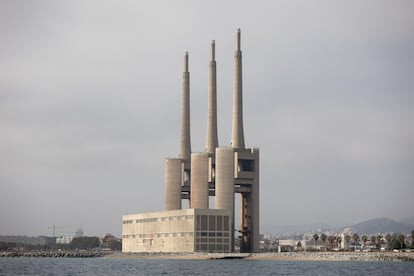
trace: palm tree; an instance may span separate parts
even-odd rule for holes
[[[401,247],[401,252],[403,248],[403,246],[405,246],[404,242],[405,240],[405,236],[403,234],[399,234],[398,237],[398,239],[400,243]]]
[[[366,243],[368,239],[369,238],[365,235],[363,235],[362,238],[361,238],[364,244],[364,249],[365,247]]]
[[[412,230],[411,233],[411,245],[413,249],[414,247],[414,230]]]
[[[316,232],[313,236],[313,238],[315,241],[315,250],[316,248],[316,243],[319,238],[319,236]]]
[[[327,238],[326,234],[322,233],[320,237],[320,238],[325,245],[325,243]]]
[[[385,237],[386,240],[388,245],[387,247],[390,248],[391,247],[390,242],[391,244],[392,236],[389,234],[388,233]]]
[[[359,235],[356,233],[355,233],[352,238],[355,246],[355,250],[357,245],[357,244],[359,240]]]
[[[376,243],[376,245],[378,249],[381,249],[381,245],[383,242],[383,237],[380,235],[379,234],[376,238],[377,245]]]
[[[336,238],[339,248],[341,248],[342,237],[341,236],[337,236]]]
[[[347,245],[347,248],[349,248],[349,245],[351,238],[349,235],[345,235],[345,241]]]
[[[326,239],[328,239],[329,246],[332,250],[333,247],[333,244],[335,239],[334,236],[330,236]]]

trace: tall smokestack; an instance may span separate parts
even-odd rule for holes
[[[216,72],[215,49],[215,42],[214,39],[211,43],[211,59],[209,65],[208,90],[208,117],[207,128],[206,151],[207,153],[214,154],[215,150],[218,146],[217,121],[217,91]]]
[[[184,58],[184,67],[182,87],[182,99],[181,122],[181,128],[180,151],[180,158],[184,160],[185,169],[189,168],[190,164],[191,154],[190,129],[190,83],[189,85],[190,78],[190,74],[188,70],[188,52],[186,52]]]
[[[245,148],[244,138],[243,121],[242,98],[242,63],[241,40],[241,32],[239,28],[236,33],[236,44],[234,58],[234,68],[233,91],[233,108],[232,131],[231,146],[232,148],[243,149]]]

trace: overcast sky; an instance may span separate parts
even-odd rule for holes
[[[29,1],[1,0],[0,8],[0,234],[52,235],[51,225],[56,225],[57,236],[83,227],[86,235],[121,234],[121,218],[123,214],[164,210],[164,158],[179,156],[181,82],[184,52],[189,51],[191,79],[191,135],[193,151],[204,151],[207,122],[207,84],[210,41],[215,39],[218,77],[218,121],[220,146],[230,145],[234,39],[237,28],[242,30],[244,121],[246,147],[260,147],[261,156],[260,189],[260,225],[276,225],[316,223],[339,224],[354,223],[376,217],[400,219],[414,215],[414,1],[253,1],[213,1]]]

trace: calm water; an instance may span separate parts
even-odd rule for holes
[[[63,259],[41,258],[0,258],[0,275],[339,275],[343,276],[350,275],[414,275],[414,263],[392,262],[320,262],[286,261],[242,260],[166,260],[144,259]]]

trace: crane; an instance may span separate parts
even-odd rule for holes
[[[53,226],[48,226],[48,229],[53,229],[53,237],[56,237],[56,229],[59,228],[63,228],[61,229],[66,228],[71,228],[72,226],[65,225],[61,226],[51,225]]]

